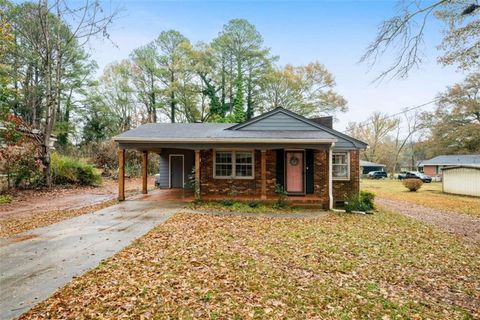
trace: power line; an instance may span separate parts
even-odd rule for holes
[[[388,119],[411,111],[417,109],[421,108],[428,105],[438,101],[439,99],[439,97],[428,102],[409,108],[405,109],[402,111],[394,114],[388,115],[385,116],[384,119]],[[368,121],[366,119],[358,124],[357,128],[361,128],[369,124],[364,122]],[[345,133],[348,131],[346,130],[343,132]]]

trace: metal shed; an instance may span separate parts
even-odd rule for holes
[[[480,166],[453,166],[444,168],[442,172],[443,174],[443,192],[455,194],[464,195],[475,196],[480,197]]]

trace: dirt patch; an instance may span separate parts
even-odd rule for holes
[[[464,237],[469,240],[480,241],[480,220],[470,216],[418,205],[403,201],[386,199],[387,198],[376,197],[376,203],[388,209],[416,219],[436,226],[444,229],[450,232]]]

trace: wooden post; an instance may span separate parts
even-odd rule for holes
[[[266,200],[267,198],[267,190],[266,171],[266,150],[261,150],[261,198],[262,200]]]
[[[200,187],[200,150],[195,150],[195,184],[194,189],[195,195],[195,199],[200,199],[201,192]]]
[[[148,170],[148,151],[143,151],[142,158],[142,192],[143,194],[147,194],[148,193],[147,188]]]
[[[118,152],[118,184],[119,188],[118,193],[118,200],[120,201],[124,201],[125,199],[125,150],[123,149],[119,149]]]

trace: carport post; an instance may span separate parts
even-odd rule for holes
[[[195,199],[200,199],[201,190],[200,189],[200,150],[195,150],[195,185],[194,187]]]
[[[147,194],[148,193],[147,189],[148,167],[148,151],[143,151],[142,156],[142,192],[143,194]]]
[[[120,201],[124,201],[125,199],[125,150],[123,149],[119,149],[118,152],[118,184],[119,188],[118,193],[118,200]]]

